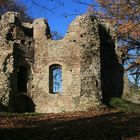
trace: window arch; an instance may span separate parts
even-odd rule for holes
[[[62,66],[58,64],[54,64],[50,66],[49,69],[49,92],[52,93],[56,94],[57,93],[62,93]]]

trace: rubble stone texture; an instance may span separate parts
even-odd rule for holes
[[[19,13],[12,12],[8,12],[1,17],[0,24],[0,95],[0,100],[1,104],[7,107],[11,111],[15,111],[19,110],[18,106],[22,103],[22,97],[24,102],[23,109],[27,108],[28,111],[35,109],[36,112],[51,112],[55,113],[59,112],[78,111],[86,110],[92,108],[98,109],[102,107],[104,102],[106,105],[111,97],[121,97],[123,90],[123,69],[118,60],[115,50],[115,45],[113,39],[113,33],[108,27],[98,21],[94,16],[86,14],[77,17],[70,25],[67,33],[63,39],[59,40],[52,40],[49,26],[46,20],[42,19],[38,19],[34,20],[33,24],[21,22]],[[62,69],[62,93],[50,93],[50,66],[55,65],[53,64],[61,65]],[[29,98],[31,99],[33,103],[29,103]],[[17,101],[20,94],[20,102]],[[28,100],[27,104],[25,104],[27,98]],[[21,95],[23,91],[24,95],[22,96]]]

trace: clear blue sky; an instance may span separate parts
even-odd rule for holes
[[[22,2],[27,6],[28,10],[28,14],[32,16],[34,18],[47,18],[51,29],[53,31],[57,31],[63,35],[66,33],[68,25],[69,25],[76,16],[76,14],[81,14],[86,12],[87,8],[87,6],[86,5],[82,5],[76,4],[71,0],[56,0],[59,2],[64,2],[64,6],[63,4],[61,7],[54,9],[54,13],[52,13],[48,10],[46,10],[37,6],[30,1],[32,0],[19,0]],[[56,3],[50,2],[53,0],[35,0],[37,3],[43,6],[51,9],[55,6],[57,6]],[[82,0],[83,2],[88,3],[93,3],[93,0]],[[65,13],[69,14],[73,14],[75,15],[70,15],[66,18],[64,15]]]

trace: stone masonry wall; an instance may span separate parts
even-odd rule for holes
[[[81,30],[80,35],[82,36],[80,45],[81,53],[81,57],[80,61],[81,65],[81,73],[80,71],[81,77],[81,96],[83,96],[82,103],[84,100],[83,107],[86,99],[88,101],[87,106],[92,106],[98,107],[96,106],[101,106],[101,98],[102,100],[101,91],[101,81],[100,74],[101,76],[100,69],[100,40],[99,36],[98,23],[94,16],[87,16],[85,15],[81,22]]]
[[[40,19],[41,20],[35,20],[34,23],[34,31],[35,47],[35,51],[34,58],[35,62],[33,66],[34,71],[33,80],[32,97],[36,105],[36,107],[37,111],[42,112],[54,112],[71,111],[74,109],[74,105],[72,99],[74,97],[80,95],[80,51],[79,47],[75,42],[64,39],[63,40],[55,41],[50,38],[47,37],[49,33],[47,31],[47,35],[45,35],[45,32],[39,33],[40,37],[36,36],[36,31],[37,33],[39,29],[37,25],[48,28],[48,26],[44,21]],[[49,93],[49,67],[53,64],[60,64],[62,67],[62,93],[57,94]],[[40,24],[36,23],[39,21]],[[45,40],[44,36],[46,36]]]
[[[102,107],[102,101],[107,98],[113,96],[114,93],[121,94],[122,90],[122,83],[121,78],[122,74],[121,67],[118,62],[117,57],[115,54],[115,49],[111,42],[105,40],[110,38],[110,33],[99,22],[94,16],[85,14],[86,15],[79,16],[71,23],[67,32],[64,38],[56,41],[51,39],[50,29],[46,20],[42,19],[38,19],[34,20],[33,24],[23,23],[20,21],[20,17],[19,13],[9,12],[4,14],[0,22],[1,27],[0,30],[0,73],[0,103],[5,106],[8,106],[9,110],[22,112],[31,111],[52,113],[72,111],[80,111],[92,108],[96,109]],[[62,93],[50,93],[50,66],[56,64],[62,66]],[[115,80],[119,80],[119,86],[117,82],[113,82],[113,88],[111,91],[111,81]],[[117,72],[117,76],[113,73]],[[100,28],[101,25],[104,28]]]
[[[7,107],[7,105],[10,110],[14,110],[13,105],[13,101],[15,97],[18,93],[17,86],[17,74],[18,68],[19,66],[23,66],[27,67],[28,71],[30,71],[31,65],[33,61],[33,40],[32,36],[33,29],[31,25],[30,24],[22,23],[20,20],[20,14],[12,12],[7,12],[9,13],[4,14],[1,19],[0,22],[1,27],[0,28],[0,84],[0,96],[1,102],[0,104],[2,104]],[[31,77],[29,76],[28,76],[29,78]],[[30,81],[30,79],[27,80]]]
[[[98,29],[98,24],[96,20],[91,16],[83,15],[85,16],[80,16],[75,19],[69,27],[68,33],[66,35],[62,40],[57,41],[51,40],[49,33],[49,28],[47,23],[45,23],[43,19],[38,19],[34,21],[34,30],[35,48],[34,61],[35,59],[34,67],[33,84],[32,93],[32,97],[34,101],[37,106],[36,107],[37,111],[42,112],[59,112],[66,111],[83,110],[92,106],[96,107],[96,106],[101,104],[100,69],[100,43]],[[49,66],[53,64],[58,64],[62,65],[62,94],[53,94],[49,93]],[[40,31],[40,27],[44,30]]]

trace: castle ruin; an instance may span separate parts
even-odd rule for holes
[[[70,25],[67,33],[63,39],[59,40],[55,40],[51,39],[50,29],[46,20],[42,19],[36,19],[32,24],[28,23],[23,23],[20,19],[20,13],[8,12],[1,17],[0,24],[0,103],[8,108],[9,111],[18,112],[22,112],[21,110],[29,112],[32,111],[49,113],[49,112],[53,113],[62,112],[87,110],[91,108],[99,109],[103,104],[107,104],[111,97],[121,97],[123,90],[123,69],[118,60],[115,50],[115,45],[112,30],[104,24],[99,22],[94,16],[86,14],[77,17]]]

